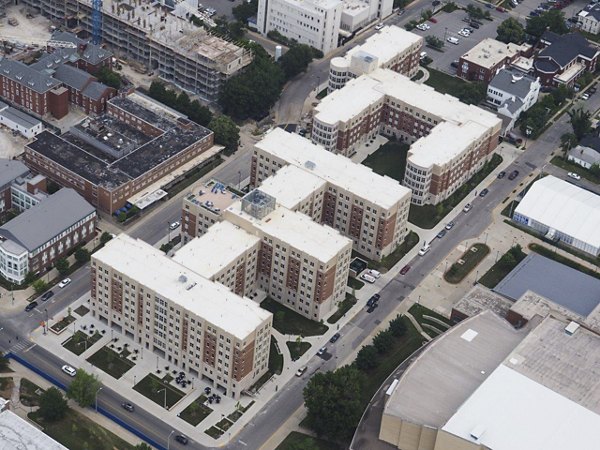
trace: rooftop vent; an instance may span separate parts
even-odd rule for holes
[[[304,165],[306,169],[313,170],[316,168],[316,163],[313,162],[309,160],[307,160]]]
[[[478,440],[482,437],[485,432],[485,428],[483,426],[479,425],[478,424],[470,433],[470,435],[473,439]]]
[[[580,326],[579,324],[573,321],[571,321],[564,329],[566,334],[570,336],[574,334],[578,329]]]
[[[179,281],[179,282],[183,283],[187,282],[187,277],[183,274],[181,274],[178,279]]]

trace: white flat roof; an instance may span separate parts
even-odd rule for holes
[[[316,223],[309,217],[304,214],[292,211],[282,206],[278,206],[270,213],[260,220],[241,210],[241,202],[235,202],[227,211],[251,223],[254,228],[266,235],[276,238],[301,252],[311,256],[326,264],[347,247],[351,247],[352,241],[342,235],[334,228]]]
[[[491,38],[487,38],[481,41],[462,56],[463,59],[486,68],[491,68],[508,57],[511,58],[518,54],[519,52],[528,50],[530,46],[526,44],[519,45],[512,43],[507,44]]]
[[[274,197],[277,203],[289,209],[293,210],[303,201],[311,195],[317,190],[323,188],[327,183],[324,179],[293,165],[288,165],[283,167],[274,175],[264,180],[260,186],[260,190]]]
[[[463,152],[468,147],[483,136],[488,130],[488,128],[476,122],[470,121],[460,126],[451,122],[442,122],[432,129],[430,134],[417,140],[410,148],[408,155],[410,162],[420,167],[429,167],[435,164],[442,166],[451,162]]]
[[[173,255],[173,260],[201,275],[209,279],[236,260],[245,252],[258,243],[260,239],[237,226],[226,221],[213,224],[204,235],[193,239]]]
[[[512,369],[501,364],[460,408],[442,429],[447,432],[495,450],[525,450],[538,449],[551,450],[574,449],[597,449],[600,438],[600,416]],[[479,439],[473,439],[472,434],[479,434]]]
[[[255,147],[325,180],[333,185],[346,190],[384,209],[392,208],[396,203],[406,198],[410,198],[411,191],[390,177],[378,175],[369,168],[360,164],[356,164],[346,157],[329,152],[322,147],[296,134],[289,133],[279,128],[274,128],[262,140],[255,144]]]
[[[396,26],[386,26],[377,33],[369,37],[362,45],[356,46],[348,51],[345,58],[349,60],[354,54],[361,51],[377,57],[380,65],[386,63],[413,45],[423,41],[423,37]]]
[[[215,326],[242,340],[255,331],[271,314],[249,299],[236,295],[220,284],[208,280],[190,269],[169,258],[161,251],[139,239],[134,239],[125,234],[120,234],[117,238],[113,239],[93,255],[94,259],[113,268],[152,290],[165,299],[177,304],[194,314],[198,315]]]
[[[534,183],[516,209],[515,213],[525,216],[550,227],[583,242],[587,243],[596,248],[600,248],[600,196],[555,177],[548,175]]]
[[[0,447],[4,450],[68,450],[68,449],[25,420],[21,418],[8,409],[0,413]]]

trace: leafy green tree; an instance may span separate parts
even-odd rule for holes
[[[290,48],[281,58],[279,62],[285,76],[288,80],[306,70],[313,58],[313,52],[310,46],[302,44],[298,44]]]
[[[191,105],[189,95],[185,92],[181,92],[177,97],[175,105],[177,110],[179,111],[186,112],[188,111]]]
[[[600,165],[597,163],[595,163],[590,167],[589,172],[594,176],[600,178]]]
[[[96,375],[90,374],[82,369],[78,369],[76,375],[71,383],[67,392],[67,396],[75,401],[82,407],[86,407],[94,404],[97,392],[101,386],[101,384]]]
[[[400,315],[398,315],[393,319],[391,320],[389,326],[389,330],[392,334],[393,336],[397,337],[401,337],[405,335],[407,331],[407,328],[404,321]]]
[[[552,9],[536,17],[528,18],[525,30],[527,34],[531,35],[538,38],[547,30],[548,30],[557,34],[566,34],[569,30],[565,23],[564,13],[560,10]]]
[[[376,349],[378,353],[383,354],[388,352],[392,347],[394,342],[392,333],[388,330],[382,330],[377,333],[373,339],[373,344]]]
[[[425,40],[428,46],[429,46],[436,49],[440,49],[444,46],[444,42],[440,39],[438,37],[431,35],[427,35],[429,36],[426,36]]]
[[[344,440],[351,437],[363,411],[363,406],[360,399],[363,376],[354,366],[343,366],[334,372],[316,373],[309,381],[303,392],[304,400],[307,411],[307,421],[312,429],[318,434],[334,440]]]
[[[56,387],[50,387],[40,396],[39,403],[39,409],[38,411],[41,417],[47,421],[51,422],[59,420],[64,417],[68,409],[68,404],[62,393]]]
[[[466,83],[460,89],[458,97],[461,102],[468,104],[478,104],[485,100],[487,93],[487,86],[483,83]]]
[[[510,17],[502,22],[497,29],[497,35],[496,39],[502,42],[507,43],[512,43],[521,44],[525,39],[525,31],[523,25],[514,18]]]
[[[363,371],[367,371],[374,368],[378,365],[378,359],[377,352],[376,348],[372,345],[366,345],[361,348],[357,355],[355,360],[357,368]]]
[[[204,106],[203,107],[197,99],[191,102],[189,109],[186,113],[191,120],[205,127],[209,124],[212,119],[212,114],[208,108]]]
[[[428,9],[421,12],[421,17],[423,20],[427,20],[431,18],[433,15],[433,11],[429,9]]]
[[[244,1],[239,5],[232,9],[233,16],[239,21],[245,24],[250,17],[256,16],[258,9],[258,0],[253,0],[249,2]]]
[[[566,159],[569,151],[577,144],[577,137],[572,133],[565,133],[561,136],[560,140],[561,142],[560,146],[564,154],[564,158]]]
[[[95,75],[101,83],[118,90],[121,86],[122,82],[120,75],[106,67],[102,67],[97,71]]]
[[[100,238],[100,242],[103,246],[104,245],[113,238],[111,234],[107,232],[103,232]]]
[[[32,287],[34,288],[35,293],[39,295],[40,294],[44,292],[47,288],[48,287],[47,283],[43,280],[41,279],[37,279],[32,283]]]
[[[10,371],[10,369],[9,364],[10,366],[10,361],[4,354],[0,354],[0,373],[5,373]]]
[[[136,450],[152,450],[152,447],[149,445],[145,443],[140,443],[133,448]]]
[[[224,115],[223,115],[214,118],[207,127],[214,132],[214,138],[216,143],[225,147],[226,154],[232,154],[238,149],[238,145],[240,138],[239,129],[233,120],[229,116]]]
[[[28,285],[34,282],[36,278],[36,276],[35,272],[30,272],[32,271],[28,272],[27,273],[24,279],[24,283]]]
[[[67,259],[65,258],[61,258],[56,261],[55,266],[58,271],[60,275],[67,275],[69,272],[69,263]]]
[[[288,445],[286,445],[286,450],[320,450],[322,447],[318,445],[312,437],[307,436],[301,440],[295,441]]]
[[[88,250],[83,247],[79,247],[75,252],[75,257],[76,261],[82,263],[86,262],[90,260],[90,254]]]
[[[583,110],[581,107],[577,109],[568,110],[568,114],[570,118],[569,121],[573,129],[573,133],[576,137],[578,141],[591,131],[592,124],[591,121],[591,112]]]

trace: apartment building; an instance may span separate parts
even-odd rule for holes
[[[190,16],[199,14],[197,9],[186,9],[186,2],[180,2],[170,8],[162,3],[145,0],[104,0],[102,4],[102,41],[114,52],[115,56],[129,59],[142,65],[149,71],[187,91],[195,93],[208,102],[216,101],[223,82],[240,71],[252,61],[251,52],[211,34],[206,30],[191,23]],[[88,0],[24,0],[22,3],[38,10],[46,17],[64,24],[72,29],[81,28],[91,33],[93,28],[92,11],[92,2]]]
[[[91,269],[92,283],[90,309],[96,318],[118,329],[137,343],[167,359],[171,363],[197,377],[211,382],[215,388],[238,400],[243,391],[249,389],[268,369],[272,315],[247,298],[238,296],[222,285],[207,279],[181,263],[168,258],[163,252],[140,240],[121,234],[92,256]]]
[[[340,35],[344,37],[349,37],[356,32],[378,19],[384,18],[392,14],[394,0],[344,0],[340,26]]]
[[[431,87],[413,82],[409,79],[388,69],[378,69],[373,72],[350,81],[344,88],[336,91],[325,97],[315,109],[312,131],[312,140],[331,152],[352,157],[357,148],[380,133],[397,138],[412,145],[407,158],[407,165],[403,184],[413,191],[412,202],[416,204],[435,204],[445,199],[473,174],[482,167],[491,156],[498,143],[502,122],[497,116],[473,105],[466,105],[450,95],[438,93]]]
[[[334,90],[343,88],[347,82],[362,75],[370,73],[379,68],[389,69],[411,78],[416,75],[419,67],[420,54],[424,43],[423,37],[395,26],[386,26],[377,33],[367,38],[364,44],[353,47],[344,56],[331,59],[330,64],[328,90],[329,94]]]
[[[410,190],[402,186],[396,181],[386,176],[382,177],[363,165],[356,164],[343,156],[334,154],[296,134],[291,134],[279,129],[274,129],[255,145],[251,171],[251,186],[261,186],[265,182],[265,189],[292,209],[304,212],[318,222],[332,227],[353,240],[355,250],[372,259],[379,260],[394,251],[408,233],[407,223],[410,200]],[[286,166],[292,166],[297,169],[290,169],[278,174]],[[276,174],[270,181],[266,179]]]

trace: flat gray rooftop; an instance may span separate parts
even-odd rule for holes
[[[384,414],[395,416],[413,423],[437,427],[443,426],[465,401],[524,338],[529,331],[526,327],[516,331],[508,322],[489,311],[484,311],[478,315],[465,320],[456,325],[430,345],[405,372],[386,404]]]
[[[584,317],[590,314],[600,302],[600,280],[590,276],[564,265],[534,253],[531,253],[497,285],[494,291],[516,301],[529,290],[534,292]]]

